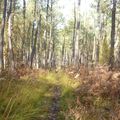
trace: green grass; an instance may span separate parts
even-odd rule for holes
[[[3,120],[35,120],[37,119],[46,120],[48,116],[49,110],[51,103],[51,99],[53,94],[52,91],[54,85],[47,77],[43,75],[42,77],[38,75],[38,78],[33,80],[29,79],[25,76],[25,77],[19,80],[9,80],[1,81],[0,84],[0,119]]]
[[[50,112],[50,110],[53,94],[53,90],[56,85],[59,85],[61,89],[60,104],[60,112],[58,116],[58,120],[65,120],[65,114],[70,104],[74,105],[76,98],[74,92],[75,88],[77,87],[79,83],[75,82],[76,81],[70,79],[65,73],[61,72],[57,73],[53,72],[47,72],[43,74],[38,74],[32,77],[30,76],[25,76],[18,80],[10,80],[7,78],[6,80],[0,81],[0,120],[38,120],[36,119],[43,120],[47,120]]]
[[[82,94],[76,93],[76,88],[80,87],[81,83],[77,81],[72,79],[65,73],[61,71],[57,73],[53,72],[37,73],[33,73],[33,75],[27,75],[23,77],[20,78],[22,79],[15,79],[13,80],[6,77],[5,80],[1,80],[0,83],[0,120],[47,120],[50,114],[51,107],[52,105],[52,101],[54,94],[54,90],[55,86],[59,86],[60,88],[60,92],[61,92],[59,104],[60,108],[60,112],[58,114],[58,120],[76,120],[78,116],[82,120],[96,120],[102,116],[104,119],[108,120],[109,118],[110,113],[105,111],[105,107],[109,109],[113,108],[112,103],[108,99],[104,99],[98,96],[90,96],[90,95],[83,92]],[[77,103],[77,96],[79,96],[80,100],[80,104]],[[92,105],[85,108],[86,104],[86,103]]]
[[[61,91],[60,106],[60,110],[58,118],[58,120],[66,120],[67,112],[68,111],[70,106],[72,106],[76,105],[76,97],[75,90],[78,86],[80,84],[79,82],[72,79],[66,74],[62,72],[60,73],[58,73],[62,76],[60,81],[62,82],[60,82],[61,86]]]

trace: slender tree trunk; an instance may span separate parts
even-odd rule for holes
[[[52,52],[51,58],[52,64],[51,62],[51,67],[54,68],[56,67],[55,62],[55,39],[53,37],[53,39]]]
[[[23,0],[23,33],[22,46],[22,59],[24,62],[25,52],[25,47],[24,49],[25,45],[25,43],[26,35],[25,37],[26,32],[25,28],[26,24],[25,19],[26,21],[26,0]]]
[[[75,53],[75,46],[76,34],[76,5],[74,0],[74,21],[73,34],[73,53],[72,51],[73,55],[72,53],[73,57],[72,59],[74,60],[72,60],[74,63]]]
[[[65,67],[65,45],[66,39],[64,34],[64,39],[62,47],[62,62],[61,60],[62,64],[62,67]]]
[[[10,6],[8,20],[8,39],[9,53],[9,58],[10,70],[13,71],[15,66],[14,65],[14,57],[12,43],[12,16],[13,18],[12,9],[12,0],[10,0]]]
[[[32,39],[31,39],[31,48],[32,50],[31,50],[31,56],[30,56],[30,66],[32,68],[33,67],[33,59],[36,51],[36,42],[37,42],[37,38],[36,35],[38,31],[38,26],[37,26],[37,29],[35,28],[36,27],[37,21],[36,20],[33,21],[33,27],[32,27]],[[34,4],[34,18],[36,18],[36,6],[37,6],[37,1],[35,0],[35,4]],[[36,29],[36,30],[35,30]]]
[[[2,6],[2,2],[0,0],[0,12],[1,14]]]
[[[36,48],[37,38],[38,30],[38,26],[37,29],[35,33],[35,38],[32,49],[31,56],[31,68],[33,68],[33,60],[36,52]]]
[[[51,11],[50,14],[51,12],[50,17],[50,37],[49,42],[48,55],[48,64],[50,69],[52,65],[52,58],[53,60],[52,56],[53,58],[52,54],[53,55],[52,51],[53,53],[52,45],[53,47],[53,33],[54,35],[53,30],[53,0],[51,0],[51,1],[50,5],[51,3],[50,9]]]
[[[47,68],[47,57],[48,59],[47,55],[48,57],[47,50],[48,45],[47,47],[48,37],[48,31],[47,27],[48,21],[48,16],[49,4],[49,0],[47,0],[47,4],[46,13],[46,21],[47,25],[46,23],[45,37],[45,68]]]
[[[26,62],[28,66],[29,64],[31,53],[31,41],[30,37],[31,37],[29,34],[31,30],[32,26],[31,22],[30,21],[28,28],[27,33],[26,37],[27,35],[26,40],[28,40],[27,48],[28,56]]]
[[[112,22],[111,31],[111,39],[110,46],[111,44],[110,49],[110,59],[109,60],[110,70],[113,68],[114,64],[114,51],[115,37],[115,28],[116,14],[116,0],[113,0],[113,4],[112,13],[112,19],[111,24]]]
[[[38,38],[38,34],[39,28],[41,25],[41,14],[40,16],[37,27],[36,29],[34,42],[32,47],[31,58],[31,69],[33,66],[33,61],[35,54],[36,56],[36,50],[37,44],[38,40],[37,42]],[[40,57],[40,56],[39,55],[39,57]]]
[[[77,14],[76,19],[76,33],[75,46],[75,52],[74,63],[77,67],[79,64],[79,45],[80,31],[80,8],[81,0],[76,1],[78,2],[77,5],[77,12],[76,16]]]
[[[3,13],[2,24],[0,38],[0,71],[5,68],[4,67],[3,52],[4,40],[4,31],[5,27],[6,15],[6,14],[7,0],[4,0],[4,8]]]
[[[42,15],[40,13],[40,20],[38,28],[38,34],[37,38],[38,36],[37,47],[37,52],[36,50],[37,58],[37,67],[40,68],[41,62],[41,50],[40,52],[41,44],[41,20],[42,22],[41,18],[42,20]]]
[[[100,49],[99,51],[100,47],[100,43],[99,43],[101,38],[100,37],[101,32],[100,34],[101,25],[100,27],[101,23],[100,25],[100,15],[101,17],[100,12],[100,6],[101,0],[98,0],[97,11],[98,15],[97,22],[98,20],[98,25],[97,25],[99,29],[98,32],[98,37],[96,43],[96,53],[95,51],[96,57],[95,55],[96,59],[95,57],[95,63],[98,64],[99,62],[99,55]]]

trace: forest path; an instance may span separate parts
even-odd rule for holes
[[[56,86],[55,88],[54,86],[54,92],[53,90],[54,94],[54,95],[52,99],[52,104],[50,109],[50,113],[49,120],[57,120],[57,118],[60,108],[59,110],[60,105],[59,101],[60,103],[60,94],[61,96],[60,90],[60,86]]]
[[[53,96],[51,102],[50,110],[48,118],[48,120],[63,120],[67,119],[65,117],[65,113],[68,109],[69,105],[70,104],[74,103],[72,102],[75,101],[74,90],[78,84],[78,83],[71,79],[70,79],[68,75],[62,72],[57,72],[59,73],[54,73],[53,77],[54,77],[55,86],[53,88]]]
[[[61,89],[60,83],[61,77],[60,78],[59,74],[55,74],[58,75],[54,78],[56,78],[56,86],[54,86],[53,91],[53,96],[50,110],[50,114],[48,120],[57,120],[59,111],[60,111],[60,103]]]
[[[34,72],[30,74],[23,76],[18,80],[13,80],[7,79],[9,80],[0,81],[0,102],[1,106],[0,107],[0,120],[4,120],[2,119],[1,119],[3,116],[3,112],[1,111],[5,111],[4,116],[5,117],[7,116],[8,119],[15,118],[12,120],[19,120],[17,119],[26,120],[65,120],[67,110],[69,109],[69,105],[73,104],[75,100],[74,90],[78,85],[75,81],[70,78],[64,71],[61,71],[57,73],[53,71],[41,71],[39,72]],[[12,106],[14,102],[15,103],[12,109],[11,108],[11,104]],[[10,109],[10,114],[6,111],[9,111]]]

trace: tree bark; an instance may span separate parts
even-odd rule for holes
[[[36,53],[37,59],[36,57],[37,61],[37,68],[40,68],[41,62],[41,49],[40,51],[41,45],[41,27],[42,15],[40,13],[40,17],[38,29],[38,34],[37,38],[38,36],[37,45],[37,49]]]
[[[66,39],[64,34],[64,39],[62,47],[62,62],[61,60],[62,64],[62,67],[65,67],[65,47]]]
[[[48,32],[47,28],[48,20],[48,16],[49,4],[49,0],[47,0],[47,4],[46,13],[46,24],[45,37],[45,68],[47,68],[47,57],[48,59],[47,55],[48,57],[47,50],[48,45],[47,47],[48,37]]]
[[[113,0],[113,4],[112,13],[112,19],[111,24],[112,22],[111,29],[111,39],[110,46],[111,44],[110,49],[110,54],[109,65],[110,67],[109,68],[111,71],[114,66],[114,51],[115,37],[115,27],[116,23],[115,25],[116,21],[116,0]]]
[[[72,58],[73,56],[72,60],[73,58],[72,62],[74,62],[75,54],[75,45],[76,33],[76,5],[74,0],[74,21],[73,34],[73,51],[72,54],[73,52],[72,56],[73,54]]]
[[[81,0],[76,1],[79,3],[77,3],[77,7],[76,20],[76,34],[75,45],[74,43],[75,47],[75,50],[74,63],[76,66],[79,66],[79,46],[80,32],[80,8]]]
[[[96,54],[95,63],[98,64],[99,63],[99,59],[100,45],[100,33],[101,35],[100,31],[101,27],[100,26],[100,4],[101,0],[98,0],[97,10],[98,16],[97,20],[98,22],[98,26],[97,24],[98,28],[98,37],[96,43]]]
[[[35,33],[35,37],[34,42],[32,47],[31,58],[31,68],[33,68],[33,60],[36,52],[36,48],[37,38],[38,30],[38,26],[37,29]]]
[[[7,4],[7,0],[4,0],[4,8],[3,13],[2,24],[0,38],[0,72],[3,68],[4,70],[4,63],[3,54],[4,40],[4,35],[5,25],[6,21],[5,23],[6,19],[6,10]]]
[[[14,71],[15,66],[14,63],[14,57],[12,43],[12,15],[13,17],[12,10],[12,0],[10,0],[10,6],[8,20],[8,39],[9,53],[9,60],[10,70],[13,71]]]
[[[25,28],[26,24],[25,20],[26,18],[26,0],[23,0],[23,33],[22,46],[22,57],[21,57],[24,62],[25,52],[25,46],[26,34],[25,36],[26,32]]]

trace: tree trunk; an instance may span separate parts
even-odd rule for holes
[[[36,53],[37,57],[37,68],[40,68],[41,62],[41,49],[40,51],[41,45],[41,20],[42,22],[41,18],[42,20],[42,15],[40,13],[40,19],[38,29],[38,37],[37,35],[38,39],[37,44],[37,49]]]
[[[25,24],[26,14],[26,0],[23,0],[23,33],[22,46],[22,57],[21,57],[24,62],[25,52],[25,41],[26,37],[25,36],[26,32],[25,28],[26,22]]]
[[[61,62],[62,67],[65,67],[65,47],[66,39],[64,34],[64,39],[62,47],[62,62],[61,60],[62,64]]]
[[[6,14],[7,0],[4,0],[4,8],[3,13],[2,24],[0,38],[0,71],[5,68],[4,67],[3,52],[4,40],[4,31],[5,27],[6,15]]]
[[[52,59],[53,55],[52,57],[53,53],[52,54],[53,50],[52,48],[53,44],[53,33],[54,35],[53,30],[53,0],[51,0],[51,1],[50,5],[51,3],[50,7],[50,11],[51,9],[50,14],[51,12],[50,17],[50,34],[49,39],[50,37],[49,41],[48,50],[48,65],[50,69],[52,65],[52,63],[53,57]]]
[[[79,44],[80,34],[79,36],[80,32],[80,8],[81,0],[78,0],[77,7],[77,12],[76,16],[77,14],[76,19],[76,33],[75,46],[75,54],[74,59],[74,63],[77,67],[79,64]]]
[[[72,62],[74,62],[75,54],[75,46],[76,34],[76,5],[74,0],[74,21],[73,34],[73,51],[72,54],[73,52],[72,56],[73,54],[72,58],[73,56],[72,60],[73,58]]]
[[[115,28],[116,14],[116,0],[113,0],[113,4],[112,13],[112,19],[111,24],[112,22],[111,31],[111,39],[110,46],[111,44],[110,49],[110,53],[109,66],[111,67],[109,67],[111,71],[114,65],[114,51],[115,37]]]
[[[97,24],[98,28],[98,37],[96,43],[96,51],[95,55],[96,53],[95,63],[98,64],[99,62],[99,55],[100,49],[99,51],[100,47],[100,38],[101,40],[100,35],[101,34],[100,31],[101,27],[99,26],[101,25],[100,22],[100,15],[101,17],[100,12],[100,4],[101,0],[98,0],[97,10],[98,16],[97,20],[98,22],[98,26]]]
[[[48,56],[47,58],[48,54],[47,51],[48,53],[47,49],[48,45],[47,47],[48,37],[48,31],[47,27],[48,21],[48,16],[49,4],[49,0],[47,0],[47,4],[46,13],[46,24],[45,37],[45,68],[47,68],[47,60]]]
[[[35,37],[34,42],[32,47],[31,58],[31,68],[33,68],[33,60],[36,52],[36,48],[37,38],[38,30],[38,26],[37,29],[35,33]]]
[[[15,66],[14,65],[14,57],[12,43],[12,15],[13,17],[12,10],[12,0],[10,0],[10,6],[8,20],[8,39],[9,53],[9,60],[10,70],[13,71]]]

